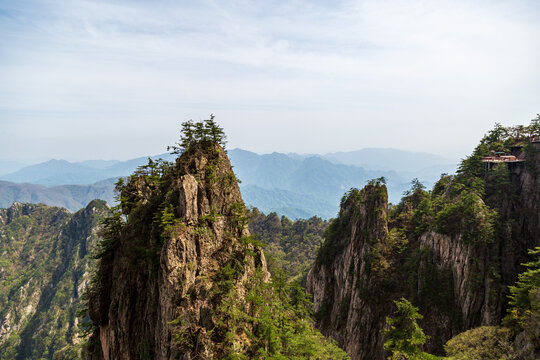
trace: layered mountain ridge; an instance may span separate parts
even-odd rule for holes
[[[242,182],[240,186],[246,204],[257,207],[267,213],[274,211],[292,218],[305,218],[315,215],[330,219],[337,213],[339,201],[342,193],[352,186],[362,186],[368,179],[384,176],[388,179],[390,197],[394,202],[399,199],[413,177],[417,177],[431,186],[437,179],[440,172],[453,172],[456,167],[450,161],[434,155],[410,153],[398,150],[382,149],[368,149],[358,152],[359,156],[352,157],[356,160],[351,162],[351,153],[303,156],[295,154],[285,154],[275,153],[262,155],[239,149],[227,151],[238,175]],[[118,177],[130,175],[137,167],[147,164],[148,158],[138,158],[126,161],[89,161],[73,163],[62,160],[54,160],[20,169],[14,173],[0,176],[0,206],[8,207],[14,201],[35,203],[41,202],[54,206],[63,206],[74,212],[88,203],[89,199],[100,198],[110,203],[114,201],[114,184]],[[411,166],[408,172],[402,171],[391,171],[393,166],[399,167],[405,163]],[[151,157],[154,161],[159,158],[171,161],[175,158],[170,154],[163,154]],[[428,170],[434,166],[438,168]]]

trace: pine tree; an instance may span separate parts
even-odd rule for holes
[[[184,149],[185,148],[189,147],[194,140],[194,124],[192,120],[189,120],[189,121],[182,123],[182,130],[181,145]]]
[[[402,298],[398,301],[393,301],[397,307],[394,317],[386,317],[386,323],[388,328],[382,332],[388,340],[384,344],[384,349],[393,353],[391,359],[413,359],[420,358],[423,353],[421,348],[428,338],[418,324],[417,321],[424,317],[418,313],[418,308],[414,307],[406,298]]]
[[[218,126],[214,119],[215,117],[212,113],[209,120],[204,120],[205,127],[211,140],[219,144],[223,147],[225,147],[226,141],[226,136],[222,128]]]
[[[206,145],[212,143],[216,143],[224,148],[226,145],[226,136],[222,128],[214,120],[215,116],[211,113],[210,119],[199,122],[194,122],[190,120],[181,124],[181,132],[180,141],[171,146],[167,146],[167,151],[171,151],[172,154],[180,154],[194,144],[200,142]]]
[[[540,309],[540,305],[533,293],[540,291],[540,247],[536,247],[536,248],[529,250],[529,254],[534,257],[533,261],[523,264],[528,269],[519,275],[518,280],[514,286],[510,286],[510,300],[511,310],[516,314],[518,318],[522,318],[532,311],[535,306],[537,311]]]

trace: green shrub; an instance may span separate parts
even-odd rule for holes
[[[528,339],[531,343],[535,344],[538,352],[540,340],[540,246],[528,251],[534,258],[531,262],[523,264],[527,269],[519,275],[518,280],[515,285],[510,287],[510,305],[509,312],[504,321],[505,325],[509,326],[515,333],[522,332]]]
[[[449,360],[503,360],[511,358],[512,346],[510,340],[510,333],[508,329],[495,326],[483,326],[459,334],[447,342],[444,347]]]

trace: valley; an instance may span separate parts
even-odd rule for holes
[[[333,190],[331,171],[348,171],[348,165],[336,165],[325,173],[326,160],[311,157],[300,161],[281,155],[273,157],[226,151],[209,135],[183,137],[183,153],[172,162],[152,159],[112,186],[109,179],[101,183],[114,188],[119,200],[114,208],[96,199],[74,214],[58,207],[16,203],[0,212],[0,295],[4,305],[0,310],[0,357],[19,359],[44,358],[56,360],[71,359],[171,358],[237,359],[320,359],[383,360],[390,356],[401,359],[533,359],[539,354],[538,271],[540,182],[540,142],[536,141],[537,121],[528,126],[494,129],[487,133],[470,157],[463,160],[455,175],[443,174],[430,190],[417,179],[410,182],[400,202],[390,204],[386,177],[372,178],[361,188],[351,187],[341,198],[338,215],[329,220],[297,211],[297,220],[245,205],[237,175],[271,188],[296,181],[310,184],[322,199]],[[299,179],[297,175],[303,167],[321,171],[317,179]],[[233,172],[233,156],[241,156],[245,171]],[[290,169],[267,179],[260,174],[284,168],[284,161]],[[292,190],[281,189],[283,197],[295,202]],[[516,154],[500,160],[493,155],[494,151]],[[204,124],[219,134],[220,128],[212,122]]]

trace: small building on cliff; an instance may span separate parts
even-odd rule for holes
[[[522,144],[517,143],[510,147],[510,153],[502,152],[496,152],[492,150],[489,156],[483,157],[482,161],[486,170],[490,170],[497,166],[498,164],[502,163],[506,163],[509,169],[513,170],[519,167],[524,163],[525,159],[525,155]],[[540,136],[532,136],[529,140],[532,145],[537,149],[540,149]]]
[[[516,146],[511,148],[516,151],[516,154],[519,149],[519,155],[517,156],[513,154],[508,154],[504,152],[493,152],[488,156],[484,157],[482,161],[486,170],[490,170],[497,166],[498,164],[502,163],[506,163],[510,169],[515,168],[513,167],[519,166],[525,161],[521,154],[521,147]]]

